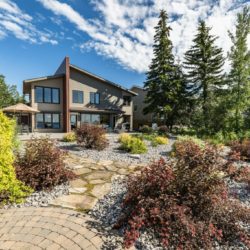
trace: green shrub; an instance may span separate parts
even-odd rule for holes
[[[53,141],[46,137],[40,139],[34,138],[27,142],[24,153],[18,155],[15,163],[16,169],[17,178],[33,188],[38,191],[50,189],[57,185],[67,182],[75,177],[74,172],[70,171],[65,168],[64,159],[65,153],[57,147]]]
[[[122,133],[119,137],[118,141],[123,144],[127,144],[128,141],[131,140],[132,137],[128,134],[126,133]]]
[[[146,134],[150,134],[153,133],[153,129],[147,125],[143,125],[140,129],[141,132]]]
[[[19,203],[23,201],[25,197],[27,197],[32,191],[32,189],[26,186],[20,181],[16,178],[15,171],[14,166],[13,168],[14,156],[13,152],[15,145],[14,146],[15,126],[15,122],[6,117],[0,110],[0,205],[11,202]]]
[[[147,152],[147,148],[145,143],[141,140],[137,138],[132,138],[132,140],[130,142],[130,152],[133,154],[142,154]]]
[[[169,144],[168,143],[168,138],[160,136],[158,136],[154,138],[151,143],[152,146],[163,145]]]
[[[122,134],[119,139],[119,140],[121,144],[120,149],[124,150],[133,154],[141,154],[147,152],[147,148],[145,143],[139,138],[133,137],[127,134]]]
[[[69,132],[71,133],[67,133],[63,138],[62,141],[67,142],[72,142],[76,141],[76,136],[74,132]]]

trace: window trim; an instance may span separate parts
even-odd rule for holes
[[[35,86],[35,103],[39,103],[54,104],[60,104],[60,88],[53,87],[41,86]],[[51,98],[51,102],[45,102],[45,92],[44,90],[45,88],[50,89]],[[36,96],[36,89],[38,88],[42,88],[42,102],[38,102]],[[58,102],[53,102],[53,89],[58,90]]]
[[[100,103],[100,93],[98,92],[90,92],[90,97],[89,95],[90,99],[90,104],[94,104],[99,105]],[[91,94],[95,95],[94,96],[94,102],[91,101]],[[97,94],[99,96],[98,101],[99,102],[96,102],[96,98]]]
[[[84,91],[80,90],[72,90],[72,103],[77,104],[84,104]],[[74,92],[78,92],[76,93],[81,92],[82,94],[82,102],[79,102],[79,98],[78,97],[79,97],[77,93],[77,99],[78,99],[77,102],[74,102]]]
[[[38,113],[35,115],[35,128],[38,129],[61,129],[61,113],[59,112],[42,112]],[[36,115],[38,114],[41,114],[43,118],[43,125],[45,122],[45,114],[50,114],[51,119],[51,123],[52,127],[50,128],[38,128],[37,125],[37,116]],[[53,116],[54,114],[59,115],[59,127],[57,128],[53,128]]]

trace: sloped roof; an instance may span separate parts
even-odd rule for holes
[[[78,67],[74,65],[70,64],[70,67],[80,72],[95,78],[103,82],[118,88],[131,94],[135,96],[138,94],[128,89],[123,87],[120,85],[108,80],[101,77],[90,72]]]

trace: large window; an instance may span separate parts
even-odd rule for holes
[[[100,93],[98,93],[90,92],[90,103],[93,104],[100,104]]]
[[[96,124],[100,124],[101,118],[100,114],[81,114],[81,122],[83,123]]]
[[[59,129],[60,127],[60,114],[58,113],[38,113],[40,114],[36,114],[36,128],[47,129],[51,128],[52,129]]]
[[[41,87],[35,87],[35,101],[38,103],[48,103],[59,104],[60,102],[60,90],[59,88]]]
[[[36,87],[35,90],[35,99],[37,103],[42,103],[43,101],[43,88],[41,87]]]
[[[72,93],[72,97],[73,103],[81,103],[82,105],[83,101],[83,91],[73,90]]]

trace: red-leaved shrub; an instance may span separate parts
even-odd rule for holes
[[[241,142],[239,141],[234,141],[230,144],[231,150],[230,156],[232,160],[233,159],[237,156],[242,160],[246,161],[250,161],[250,139],[246,139]],[[236,158],[235,160],[237,160]]]
[[[159,127],[158,130],[158,134],[161,135],[167,135],[168,131],[169,131],[167,126],[165,125],[163,125]]]
[[[76,129],[75,134],[76,132],[76,136],[77,144],[87,149],[92,149],[103,150],[108,144],[105,134],[106,133],[104,129],[95,125],[86,124],[82,124],[82,126],[81,127]]]
[[[17,178],[23,182],[27,185],[38,191],[50,189],[57,185],[64,183],[74,178],[75,176],[73,172],[66,169],[63,161],[65,153],[57,147],[53,141],[46,137],[40,139],[34,138],[27,142],[24,153],[18,154],[16,160],[15,164],[16,174]]]
[[[166,162],[162,159],[146,168],[143,169],[140,174],[130,176],[128,180],[128,189],[123,202],[123,214],[115,226],[118,227],[126,226],[124,241],[125,247],[130,247],[140,235],[141,230],[149,229],[153,231],[156,236],[158,236],[164,246],[173,249],[211,249],[216,241],[223,245],[227,246],[237,240],[250,247],[250,237],[246,230],[239,225],[239,221],[249,222],[250,216],[250,210],[244,207],[236,200],[229,199],[227,188],[220,171],[224,168],[216,148],[206,144],[203,149],[191,141],[184,141],[176,147],[176,161]]]

